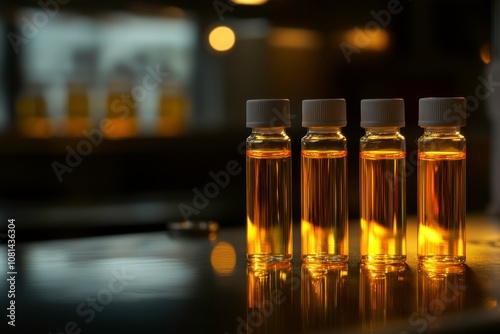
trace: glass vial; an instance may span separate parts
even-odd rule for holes
[[[246,106],[246,126],[253,129],[246,141],[246,181],[247,241],[247,259],[251,262],[277,262],[288,261],[292,259],[292,209],[291,168],[291,141],[285,131],[285,127],[290,127],[290,116],[289,99],[262,99],[260,100],[248,100]]]
[[[344,262],[348,261],[348,209],[347,186],[347,146],[346,139],[341,132],[341,127],[346,126],[346,105],[344,99],[326,99],[324,100],[304,100],[302,104],[302,126],[308,128],[306,135],[301,140],[301,249],[303,261],[310,263]]]
[[[363,99],[361,103],[361,127],[365,128],[366,133],[360,140],[360,173],[359,177],[360,187],[360,217],[361,229],[360,252],[362,262],[392,264],[406,261],[406,185],[405,164],[406,146],[405,139],[400,132],[400,128],[405,125],[404,108],[404,101],[400,99]]]
[[[419,126],[424,127],[424,134],[418,139],[418,172],[417,177],[418,209],[418,258],[419,262],[442,263],[464,263],[466,258],[465,226],[466,212],[466,140],[460,132],[460,128],[466,124],[466,100],[462,97],[450,98],[423,98],[419,100]]]

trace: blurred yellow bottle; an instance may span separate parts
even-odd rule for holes
[[[33,87],[29,88],[18,96],[15,102],[16,124],[17,131],[22,135],[27,137],[46,138],[51,137],[54,133],[53,122],[48,118],[45,100],[40,91],[40,87]]]
[[[124,87],[112,87],[108,93],[106,114],[108,131],[104,132],[105,137],[115,139],[131,137],[137,136],[139,130],[139,126],[137,116],[137,103],[131,94],[131,90]]]
[[[84,86],[74,85],[70,85],[69,88],[67,104],[67,112],[64,123],[65,135],[78,137],[83,136],[85,130],[89,131],[92,125],[90,117],[88,94]]]
[[[178,136],[185,133],[190,114],[191,103],[188,95],[179,87],[177,85],[169,84],[164,88],[160,98],[159,109],[157,124],[157,134],[161,136]]]

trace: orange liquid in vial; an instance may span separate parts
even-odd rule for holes
[[[426,152],[419,153],[418,176],[418,254],[419,261],[455,263],[465,262],[465,189],[466,155],[462,152]]]
[[[405,152],[397,151],[366,151],[360,153],[360,198],[361,238],[360,253],[362,262],[385,263],[405,262],[406,258],[406,212],[405,203],[406,199],[405,174]]]
[[[292,260],[292,210],[291,173],[291,150],[248,150],[246,159],[247,179],[247,258],[251,261],[263,261],[267,262]]]
[[[305,262],[325,262],[348,261],[348,225],[347,194],[347,151],[322,151],[302,150],[301,178],[302,198],[301,208],[302,218],[301,227],[302,257]]]

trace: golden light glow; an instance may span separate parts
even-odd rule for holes
[[[236,39],[235,34],[233,30],[226,26],[220,26],[213,29],[209,34],[209,43],[212,48],[217,51],[221,52],[230,50],[234,46]]]
[[[211,263],[213,268],[218,275],[223,276],[227,276],[231,274],[234,270],[236,261],[236,254],[233,246],[226,242],[219,242],[213,249],[211,253]]]
[[[485,308],[489,309],[492,308],[496,308],[498,305],[498,303],[496,299],[489,297],[485,299],[484,304]]]
[[[232,3],[239,5],[261,5],[269,1],[267,0],[231,0]]]
[[[85,131],[89,131],[92,126],[91,121],[89,117],[68,117],[64,119],[64,127],[66,135],[73,137],[79,137],[83,136],[84,132]]]
[[[273,46],[278,47],[289,48],[312,49],[316,48],[320,46],[321,41],[320,37],[318,33],[312,30],[303,29],[295,28],[273,28],[270,33],[269,38],[269,43]]]
[[[424,225],[422,224],[421,223],[419,227],[421,235],[424,236],[418,241],[422,241],[426,240],[432,243],[441,243],[443,239],[443,232]]]
[[[344,35],[343,40],[347,43],[357,48],[361,49],[365,49],[375,51],[383,51],[388,48],[390,42],[390,38],[389,33],[385,30],[381,28],[373,29],[363,29],[355,28],[347,31]]]
[[[368,249],[362,252],[372,256],[383,254],[395,254],[397,249],[396,244],[396,239],[392,237],[393,231],[392,233],[385,227],[374,221],[367,222],[367,221],[361,218],[361,228],[363,232],[362,234],[366,240],[362,240],[362,243],[368,247]]]
[[[35,117],[27,118],[22,120],[18,120],[17,128],[19,132],[23,135],[27,137],[42,138],[48,138],[52,136],[54,132],[53,129],[53,125],[51,121],[47,118]]]
[[[484,64],[486,64],[490,63],[491,59],[491,56],[490,47],[489,43],[486,43],[482,45],[480,49],[480,57]]]
[[[167,6],[162,9],[161,12],[163,15],[174,18],[185,18],[186,16],[186,12],[182,9],[178,7],[172,6]]]

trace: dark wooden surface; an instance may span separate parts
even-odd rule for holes
[[[358,247],[359,223],[353,219],[350,226],[350,259],[347,266],[312,272],[300,266],[299,226],[295,225],[294,257],[291,267],[269,268],[256,273],[248,270],[245,257],[246,245],[245,229],[241,227],[222,227],[214,240],[204,237],[173,236],[161,231],[69,239],[23,242],[17,244],[16,263],[16,333],[280,333],[332,331],[353,332],[369,331],[385,333],[478,332],[500,327],[500,284],[500,221],[477,215],[467,217],[467,267],[462,274],[449,269],[447,273],[422,272],[418,270],[416,258],[416,226],[414,217],[409,219],[408,234],[408,265],[404,268],[387,268],[382,272],[360,268]],[[7,273],[6,246],[1,245],[0,266]],[[2,305],[7,304],[7,281],[1,279]],[[4,314],[2,326],[8,323]],[[15,333],[10,326],[7,332]]]

